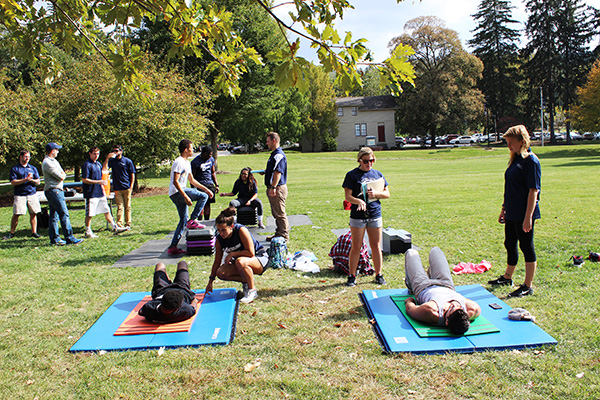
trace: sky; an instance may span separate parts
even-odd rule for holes
[[[402,34],[405,23],[414,18],[421,16],[436,16],[444,21],[447,27],[458,32],[463,45],[467,49],[467,41],[473,37],[472,30],[476,29],[476,22],[472,17],[477,11],[480,0],[405,0],[397,4],[396,0],[349,0],[356,9],[345,11],[343,20],[337,22],[336,26],[341,37],[345,37],[343,32],[350,30],[353,34],[353,38],[364,38],[368,40],[367,47],[371,50],[376,62],[382,61],[390,55],[387,46],[391,39]],[[527,16],[523,1],[517,0],[512,0],[513,10],[512,18],[523,23],[514,24],[513,29],[523,29]],[[303,42],[301,46],[300,55],[312,61],[318,61],[313,51],[308,46],[308,42]],[[584,3],[600,9],[600,0],[588,0]],[[276,9],[278,16],[288,16],[285,7],[280,7]],[[599,44],[599,39],[595,38],[595,44]]]

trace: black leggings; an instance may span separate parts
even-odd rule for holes
[[[523,221],[519,221],[505,220],[505,239],[504,244],[507,251],[507,264],[513,266],[517,265],[519,256],[518,251],[519,247],[524,254],[525,262],[534,262],[537,260],[534,246],[534,230],[535,220],[532,224],[532,229],[528,232],[524,232],[522,228]]]

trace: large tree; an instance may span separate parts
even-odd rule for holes
[[[117,95],[112,88],[117,84],[107,65],[97,62],[96,56],[81,58],[52,47],[50,53],[64,65],[63,74],[50,86],[35,80],[31,86],[20,86],[15,89],[2,88],[0,92],[0,104],[10,105],[11,113],[3,113],[0,125],[11,128],[7,133],[13,135],[11,148],[5,149],[14,160],[19,150],[26,145],[41,162],[44,145],[52,140],[65,146],[61,152],[61,164],[78,172],[90,146],[97,145],[104,151],[109,150],[112,143],[119,143],[123,145],[128,156],[138,165],[153,165],[175,157],[178,141],[185,137],[200,141],[207,135],[209,121],[205,118],[212,94],[202,85],[189,85],[176,71],[165,71],[152,66],[147,60],[144,72],[154,87],[156,95],[146,107],[132,95]]]
[[[416,72],[415,87],[410,88],[398,99],[399,105],[398,117],[400,129],[404,132],[414,134],[427,134],[431,136],[431,145],[435,147],[435,136],[442,134],[463,131],[467,126],[471,126],[480,121],[483,109],[483,96],[476,86],[477,81],[481,76],[483,65],[478,58],[466,52],[462,47],[457,32],[446,28],[444,22],[436,17],[429,16],[416,18],[407,22],[404,27],[405,33],[395,38],[390,42],[389,47],[404,45],[411,46],[416,53],[409,58]]]
[[[595,27],[594,9],[581,3],[580,0],[563,0],[562,4],[557,13],[557,33],[558,49],[561,62],[561,71],[558,81],[560,90],[559,99],[565,112],[566,120],[567,142],[570,142],[570,109],[575,100],[576,89],[584,83],[593,61],[593,57],[588,45],[593,37],[597,35]]]
[[[578,129],[586,131],[600,132],[600,58],[594,64],[588,76],[585,85],[578,89],[578,103],[573,109],[573,118]]]
[[[309,88],[305,95],[306,99],[306,111],[303,120],[305,131],[302,139],[303,151],[335,151],[337,147],[336,139],[338,132],[338,124],[339,120],[335,103],[335,92],[331,81],[328,75],[324,72],[322,67],[314,66],[308,70]]]
[[[43,4],[29,0],[7,0],[0,2],[0,22],[4,27],[3,37],[11,46],[14,55],[18,58],[42,66],[46,83],[51,82],[60,74],[60,65],[45,48],[48,42],[58,44],[68,50],[75,48],[84,53],[98,52],[112,68],[123,91],[136,91],[141,99],[154,94],[140,72],[141,49],[132,45],[127,36],[135,29],[139,29],[145,16],[153,20],[166,20],[174,44],[170,50],[170,55],[203,57],[205,53],[213,57],[206,67],[216,74],[214,85],[217,91],[236,96],[240,94],[239,79],[246,73],[250,63],[262,63],[262,59],[254,48],[243,41],[232,25],[233,14],[211,1],[173,0],[99,0],[95,1],[55,0]],[[267,0],[251,0],[264,9],[263,18],[272,18],[277,22],[278,31],[287,42],[286,48],[272,53],[268,56],[279,64],[276,74],[277,82],[284,87],[294,86],[305,87],[304,71],[310,63],[297,55],[301,40],[287,41],[287,33],[294,32],[308,39],[315,48],[321,64],[330,72],[334,72],[341,86],[349,90],[362,84],[357,66],[364,62],[370,62],[370,53],[364,44],[365,40],[353,38],[349,32],[342,38],[333,25],[352,6],[348,0],[328,0],[294,1],[293,26],[288,26],[273,13],[272,8],[280,5]],[[395,93],[401,91],[401,84],[411,80],[412,72],[407,67],[406,55],[411,50],[399,47],[389,58],[381,63],[374,63]],[[102,40],[109,26],[109,35],[112,40]]]
[[[482,77],[478,82],[478,86],[485,96],[487,110],[494,128],[498,127],[499,119],[505,117],[515,117],[519,114],[518,101],[520,88],[518,74],[519,59],[518,54],[519,31],[510,27],[518,22],[512,18],[512,12],[514,8],[508,0],[482,0],[477,11],[473,16],[479,23],[474,31],[474,37],[468,42],[476,56],[483,62],[484,66]]]
[[[598,24],[592,19],[594,9],[582,5],[579,0],[527,0],[526,5],[529,15],[526,25],[526,32],[529,39],[523,53],[526,59],[525,69],[529,80],[530,103],[540,102],[534,96],[539,93],[539,87],[543,90],[545,108],[549,116],[549,128],[551,135],[551,142],[556,144],[556,138],[554,132],[556,107],[560,106],[568,110],[572,102],[577,85],[581,83],[592,59],[587,46],[594,34],[594,28]]]

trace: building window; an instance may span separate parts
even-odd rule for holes
[[[351,115],[354,116],[358,115],[357,114],[357,107],[352,107],[351,111]]]
[[[366,136],[367,134],[367,124],[365,123],[356,123],[355,126],[355,135],[356,137],[361,136]]]
[[[343,111],[343,107],[338,107],[337,110],[337,115],[340,117],[344,115]]]

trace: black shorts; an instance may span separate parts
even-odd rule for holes
[[[213,193],[213,197],[207,200],[207,204],[212,204],[216,202],[216,193],[218,189],[214,184],[202,184],[206,187]]]
[[[185,292],[185,298],[188,299],[188,304],[192,301],[195,295],[190,289],[189,270],[181,269],[177,271],[174,282],[170,281],[165,271],[161,270],[155,271],[152,292],[152,299],[160,299],[168,289],[179,289]]]

